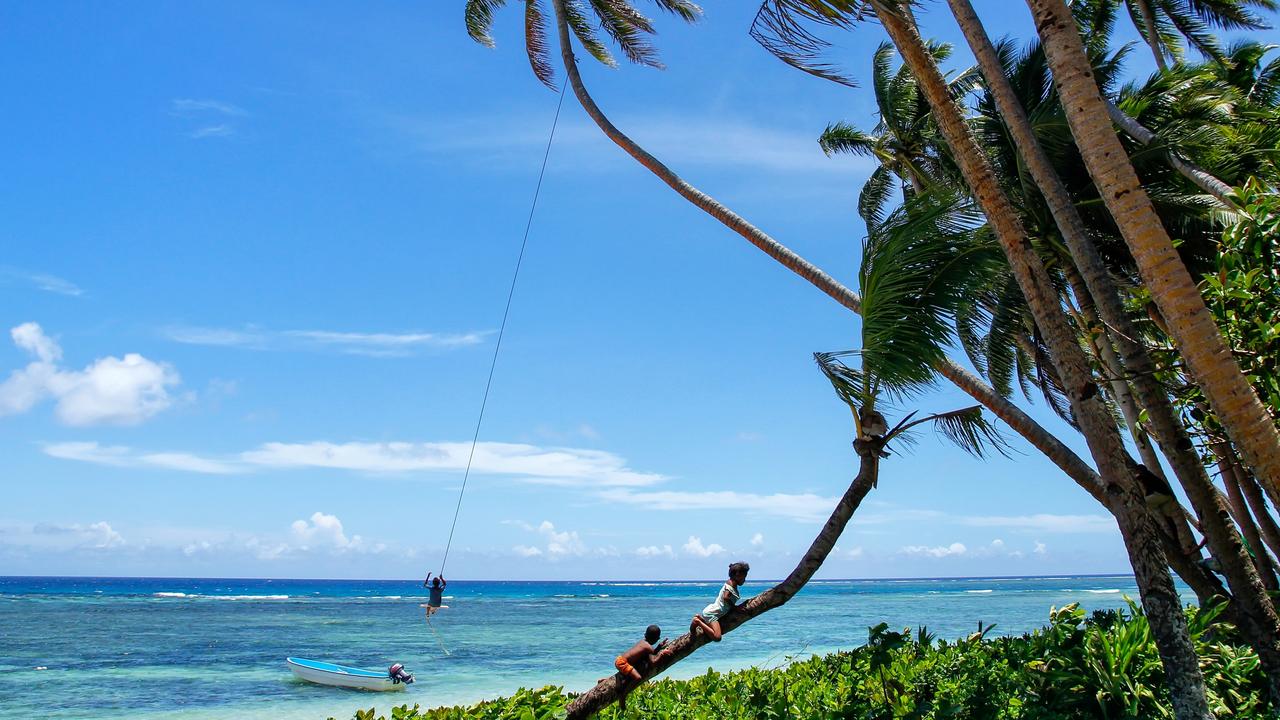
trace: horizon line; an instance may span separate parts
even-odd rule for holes
[[[21,579],[114,580],[276,581],[347,582],[417,582],[418,579],[291,577],[197,576],[159,575],[153,576],[72,575],[0,575],[0,580]],[[934,580],[1006,580],[1072,578],[1134,577],[1133,572],[1104,572],[1100,573],[1057,573],[1038,575],[1006,575],[893,577],[823,578],[815,582],[929,581]],[[656,580],[638,578],[620,579],[464,579],[457,582],[470,583],[595,583],[601,582],[624,583],[656,583],[719,582],[722,577]],[[771,583],[781,582],[784,578],[768,578],[748,582]]]

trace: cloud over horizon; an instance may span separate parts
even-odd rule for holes
[[[10,329],[14,344],[34,358],[22,369],[14,370],[0,386],[0,416],[26,413],[47,397],[55,401],[55,415],[62,424],[73,426],[112,425],[136,425],[164,410],[173,404],[168,389],[180,383],[180,377],[171,365],[150,360],[137,353],[127,353],[121,358],[110,356],[99,358],[80,371],[66,370],[59,367],[63,352],[57,342],[47,336],[38,323],[28,322]]]
[[[142,452],[126,446],[106,446],[92,441],[45,443],[42,450],[51,457],[117,467],[160,468],[207,474],[230,474],[272,469],[279,470],[318,468],[382,474],[401,474],[413,472],[463,472],[471,452],[471,442],[355,442],[265,443],[254,449],[224,458],[211,458],[183,452]],[[668,479],[662,475],[631,470],[624,459],[610,452],[590,449],[546,447],[518,443],[478,442],[470,465],[476,474],[512,475],[525,482],[550,485],[594,487],[636,487],[657,484]]]
[[[330,352],[380,358],[407,357],[420,350],[449,350],[482,344],[489,333],[478,331],[460,333],[392,332],[346,332],[323,330],[291,330],[275,331],[248,325],[242,329],[195,326],[174,326],[163,329],[162,334],[166,339],[184,344],[246,349],[251,350]]]

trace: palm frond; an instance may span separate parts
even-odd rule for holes
[[[1196,16],[1179,12],[1165,12],[1164,15],[1182,37],[1186,39],[1188,43],[1203,55],[1221,62],[1224,58],[1223,51],[1216,36],[1208,24]]]
[[[790,66],[817,77],[852,87],[856,82],[836,66],[822,59],[831,45],[810,26],[847,28],[862,20],[869,12],[869,3],[865,0],[763,0],[751,24],[749,35],[770,53]]]
[[[547,30],[547,19],[539,0],[526,0],[525,29],[526,52],[535,77],[549,88],[556,90],[554,80],[555,75],[551,59]]]
[[[581,0],[566,0],[563,4],[566,22],[585,49],[597,60],[610,67],[616,67],[617,63],[605,45],[597,36],[588,18],[586,8],[582,5]]]
[[[934,377],[933,366],[942,361],[953,334],[951,320],[971,288],[974,278],[982,275],[985,268],[1003,256],[994,244],[974,242],[974,231],[981,223],[981,216],[969,201],[941,187],[915,195],[880,224],[872,228],[863,249],[859,280],[863,295],[862,350],[863,368],[894,396],[909,396],[931,384]]]
[[[467,0],[464,11],[465,22],[468,34],[474,40],[490,48],[495,47],[496,44],[490,33],[492,27],[494,11],[505,5],[506,0]]]
[[[846,365],[841,358],[857,355],[857,351],[841,351],[837,352],[814,352],[814,359],[822,372],[831,384],[838,397],[849,406],[859,435],[861,434],[859,411],[864,407],[874,406],[875,399],[869,378],[863,371]]]
[[[1033,333],[1031,341],[1031,351],[1034,355],[1034,367],[1036,374],[1036,384],[1049,407],[1062,419],[1074,428],[1079,428],[1066,390],[1051,359],[1047,346],[1037,328],[1033,328]]]
[[[1202,23],[1224,30],[1260,30],[1270,28],[1259,16],[1250,11],[1250,6],[1269,11],[1277,10],[1277,3],[1273,0],[1174,0],[1171,5],[1176,4],[1181,12],[1189,15],[1194,14]]]
[[[659,8],[676,16],[690,23],[695,22],[699,19],[703,11],[701,7],[694,3],[687,0],[652,0]]]
[[[897,184],[895,176],[888,168],[882,165],[874,171],[860,192],[858,200],[858,214],[864,220],[869,232],[883,222],[886,205]]]
[[[980,406],[974,406],[963,409],[930,415],[908,422],[901,423],[886,436],[886,442],[892,438],[905,439],[908,431],[914,427],[926,423],[933,423],[935,430],[962,449],[980,459],[987,457],[992,450],[1006,457],[1010,456],[1011,449],[1006,439],[994,424],[986,419]]]
[[[1091,55],[1107,51],[1116,22],[1118,7],[1118,0],[1076,0],[1072,5],[1072,11],[1086,45],[1086,51]]]
[[[892,71],[892,61],[896,52],[892,44],[887,42],[881,42],[873,53],[872,66],[873,90],[877,106],[880,110],[880,125],[887,127],[890,123],[886,121],[885,116],[891,113],[895,103],[891,100],[891,91],[890,87],[895,77]]]
[[[845,122],[837,122],[828,125],[818,139],[819,147],[829,156],[838,153],[843,153],[874,157],[876,146],[878,142],[875,136],[862,132],[855,127]]]
[[[651,21],[633,8],[627,0],[589,0],[590,4],[597,15],[603,28],[617,44],[629,61],[638,64],[658,68],[662,67],[655,49],[644,36],[654,34],[655,30]]]

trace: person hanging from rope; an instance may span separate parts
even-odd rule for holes
[[[704,608],[702,612],[693,616],[689,632],[706,634],[712,641],[720,642],[722,635],[719,619],[736,605],[740,599],[739,588],[745,583],[750,567],[746,562],[734,562],[728,566],[728,579],[721,589],[715,601]]]
[[[441,576],[432,577],[432,573],[429,573],[424,581],[423,586],[429,588],[429,598],[428,603],[421,605],[425,610],[427,619],[440,609],[448,606],[443,606],[443,592],[447,585],[447,581]]]

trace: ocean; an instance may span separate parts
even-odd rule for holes
[[[452,581],[446,591],[447,605],[428,626],[418,605],[426,601],[424,589],[415,581],[0,577],[0,720],[39,718],[304,720],[349,719],[356,709],[418,703],[425,707],[476,701],[550,683],[582,691],[613,671],[612,658],[641,637],[647,624],[658,623],[672,637],[686,631],[691,615],[712,600],[722,582],[512,582]],[[883,621],[894,627],[925,625],[940,637],[952,639],[972,633],[980,622],[996,625],[995,634],[1021,634],[1045,625],[1050,608],[1077,601],[1088,610],[1125,607],[1125,596],[1138,598],[1133,576],[813,581],[789,604],[756,619],[676,667],[673,677],[692,677],[711,667],[721,670],[785,664],[790,659],[855,647],[865,642],[868,627]],[[404,692],[372,695],[295,681],[283,662],[288,655],[377,669],[402,661],[418,680]],[[766,581],[749,581],[743,588],[744,599],[770,586]]]

